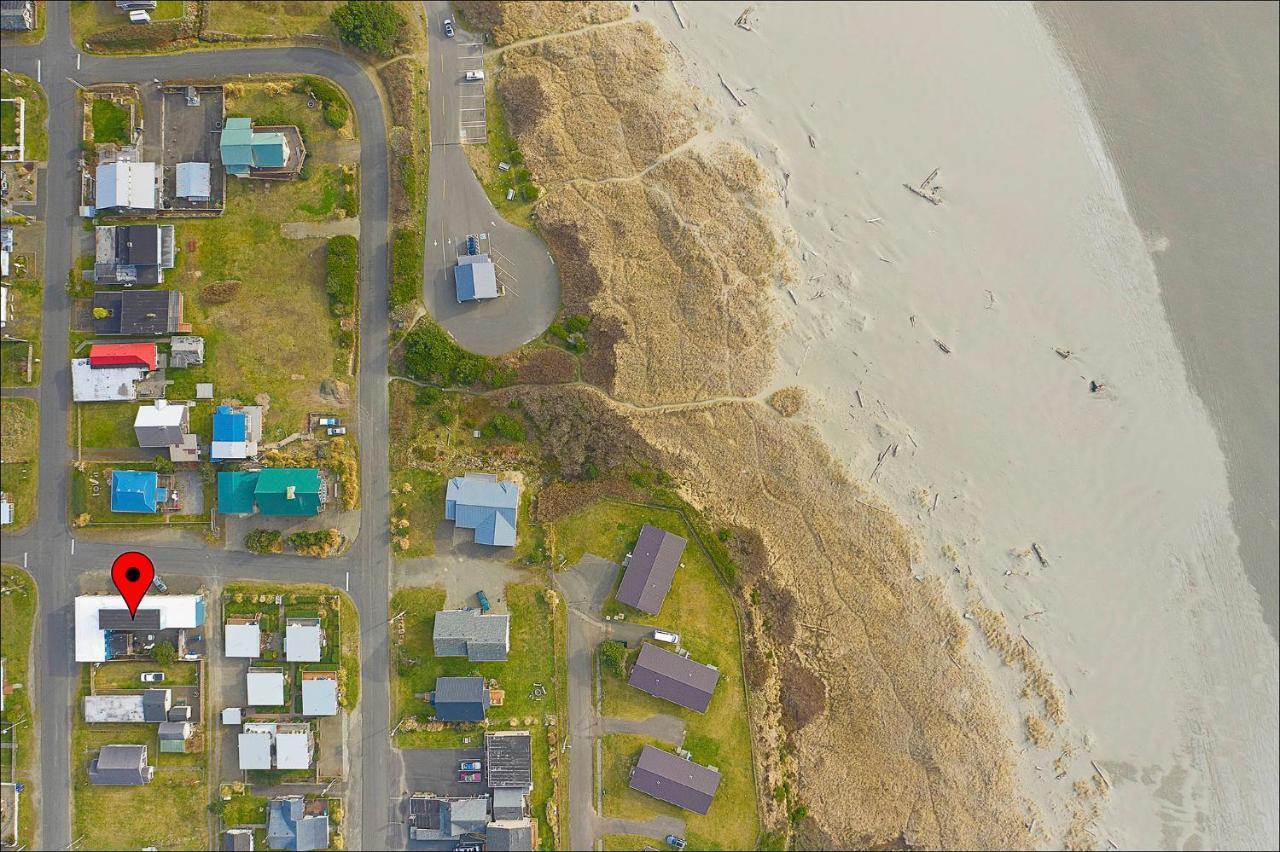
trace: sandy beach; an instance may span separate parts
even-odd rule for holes
[[[1232,520],[1227,465],[1210,413],[1193,390],[1161,294],[1152,252],[1162,248],[1136,225],[1079,83],[1031,6],[764,4],[754,7],[746,30],[733,25],[744,4],[680,4],[683,27],[665,2],[641,10],[677,48],[719,130],[747,147],[784,190],[798,280],[774,299],[781,351],[770,388],[799,385],[809,390],[807,417],[855,477],[896,510],[921,542],[917,573],[942,578],[958,608],[999,610],[1064,687],[1067,721],[1050,745],[1026,742],[1021,679],[973,642],[1006,701],[1008,737],[1019,745],[1019,777],[1044,814],[1051,845],[1060,844],[1083,807],[1099,847],[1276,847],[1277,648],[1242,563]],[[1071,782],[1095,763],[1106,777],[1106,794],[1085,804]],[[902,186],[922,182],[937,167],[943,203],[935,206]]]

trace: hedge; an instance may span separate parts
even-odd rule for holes
[[[326,289],[330,299],[331,308],[335,316],[344,317],[354,313],[358,275],[358,242],[355,237],[348,235],[340,235],[330,238],[327,245],[326,266]]]

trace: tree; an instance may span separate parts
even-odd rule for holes
[[[620,676],[625,676],[625,668],[627,653],[626,644],[615,640],[609,640],[602,643],[600,647],[600,657],[603,665]]]
[[[389,1],[383,0],[350,0],[334,10],[330,16],[341,40],[351,44],[359,49],[371,54],[390,55],[404,21]]]
[[[157,642],[152,651],[152,655],[157,664],[164,666],[172,665],[176,658],[176,649],[171,643],[165,642]]]

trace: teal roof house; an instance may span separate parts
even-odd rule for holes
[[[218,473],[218,511],[224,514],[246,515],[256,513],[272,516],[314,516],[322,510],[326,499],[324,482],[317,468],[282,468],[253,471],[223,471]]]
[[[219,148],[221,160],[228,174],[243,177],[286,179],[296,176],[301,169],[306,153],[298,128],[294,126],[265,126],[254,129],[250,118],[244,117],[227,118],[221,134]]]

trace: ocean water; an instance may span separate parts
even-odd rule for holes
[[[1278,117],[1280,98],[1280,6],[1275,3],[1063,3],[1036,3],[1037,11],[1078,74],[1108,153],[1120,176],[1130,210],[1146,236],[1159,279],[1163,302],[1193,385],[1209,411],[1227,460],[1234,526],[1240,540],[1240,554],[1274,639],[1280,626],[1280,508],[1280,358],[1278,281],[1280,277],[1280,183]]]

